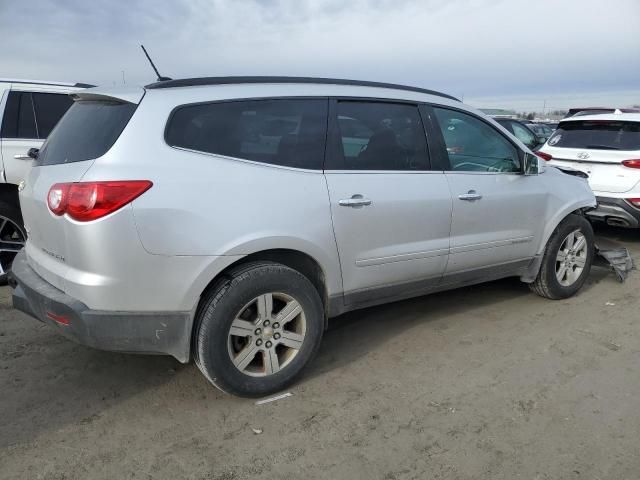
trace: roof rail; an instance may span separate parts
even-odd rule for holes
[[[26,84],[42,85],[59,86],[65,86],[81,88],[90,88],[95,87],[95,85],[83,83],[58,82],[52,81],[30,80],[24,79],[16,79],[0,78],[0,83]]]
[[[237,84],[276,83],[292,83],[323,84],[344,85],[361,86],[383,88],[410,91],[443,97],[457,101],[461,100],[447,94],[417,87],[407,86],[380,82],[325,78],[303,77],[273,76],[228,76],[226,77],[207,77],[179,79],[155,82],[144,86],[148,89],[156,89],[199,86],[214,85]]]

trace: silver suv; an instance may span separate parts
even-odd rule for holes
[[[324,79],[247,77],[168,80],[137,88],[88,90],[75,93],[75,102],[41,149],[19,197],[29,235],[25,249],[15,258],[12,277],[14,306],[80,343],[113,351],[168,354],[185,363],[192,358],[213,385],[236,395],[257,396],[280,390],[293,382],[317,351],[329,318],[350,310],[515,275],[539,294],[554,299],[569,297],[581,287],[589,272],[594,252],[593,232],[583,213],[597,204],[586,181],[546,165],[501,126],[450,96],[422,89],[369,82]]]

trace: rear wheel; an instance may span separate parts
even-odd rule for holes
[[[572,214],[560,223],[551,236],[547,244],[539,273],[535,280],[530,286],[533,291],[541,296],[552,299],[558,299],[567,298],[575,294],[583,285],[590,271],[594,253],[594,236],[592,226],[584,217]]]
[[[0,284],[4,284],[7,279],[7,273],[10,269],[14,259],[19,250],[24,247],[26,240],[26,232],[24,228],[20,209],[16,206],[0,201]]]
[[[317,291],[311,282],[299,272],[280,264],[260,262],[245,265],[230,273],[230,278],[219,284],[206,294],[197,319],[198,325],[195,341],[196,363],[200,369],[212,383],[223,391],[241,396],[260,396],[282,390],[295,381],[317,351],[322,337],[324,321],[324,309]]]

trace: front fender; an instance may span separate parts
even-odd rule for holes
[[[540,243],[537,250],[538,256],[543,254],[550,237],[562,220],[572,213],[586,209],[595,208],[597,204],[596,199],[588,183],[585,179],[564,173],[555,168],[550,168],[543,174],[548,180],[550,192],[554,192],[550,197],[547,207],[547,221],[542,234]]]
[[[546,247],[548,241],[550,237],[559,224],[569,215],[574,212],[579,211],[582,209],[595,207],[595,202],[593,203],[583,201],[579,202],[574,202],[566,206],[555,214],[549,221],[545,227],[543,234],[541,243],[539,246],[537,254],[542,255]]]

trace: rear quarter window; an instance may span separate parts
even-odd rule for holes
[[[597,120],[586,120],[584,121],[569,121],[560,123],[557,129],[548,141],[548,145],[554,147],[611,150],[640,150],[640,122]]]
[[[276,165],[309,169],[322,169],[325,145],[327,118],[327,99],[265,99],[261,100],[220,102],[181,106],[175,109],[168,122],[165,135],[166,142],[171,146]]]
[[[98,101],[76,101],[62,118],[53,130],[41,149],[37,161],[37,165],[50,165],[76,162],[98,158],[106,153],[113,145],[129,121],[135,110],[137,105],[129,103]]]

